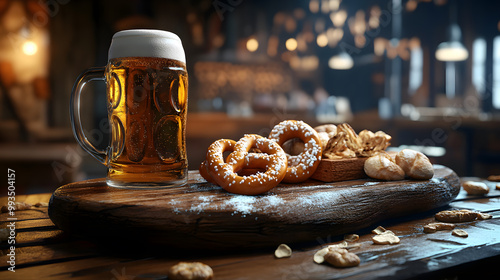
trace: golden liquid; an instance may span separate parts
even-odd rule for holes
[[[111,144],[108,153],[108,172],[107,183],[112,186],[125,187],[173,186],[185,183],[187,179],[187,160],[185,142],[185,132],[187,109],[188,85],[188,77],[184,63],[175,60],[160,58],[136,57],[138,58],[116,58],[109,61],[106,72],[108,107],[108,115],[112,129]]]

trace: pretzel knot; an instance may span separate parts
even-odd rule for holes
[[[255,195],[266,192],[278,185],[286,174],[287,162],[286,155],[281,147],[276,143],[264,137],[254,134],[248,134],[236,142],[231,140],[223,139],[217,140],[209,146],[207,153],[206,160],[200,167],[200,172],[207,181],[213,181],[227,191],[232,193],[248,195]],[[253,174],[242,176],[237,173],[245,168],[253,168],[265,171]],[[251,148],[258,148],[263,153],[253,153],[249,152]],[[223,154],[225,151],[232,151],[224,161]],[[206,168],[206,170],[201,169]]]
[[[304,142],[304,149],[299,155],[292,155],[286,154],[287,158],[287,171],[283,181],[287,183],[298,183],[307,180],[316,170],[321,160],[322,154],[321,142],[317,133],[312,127],[302,121],[287,120],[280,123],[273,128],[269,136],[269,138],[281,146],[287,141],[291,139],[298,138]]]

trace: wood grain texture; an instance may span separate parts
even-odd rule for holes
[[[500,241],[497,234],[500,230],[500,190],[495,190],[494,187],[487,196],[471,196],[457,197],[445,209],[456,208],[487,212],[492,215],[493,219],[456,224],[458,228],[466,230],[469,234],[468,239],[451,235],[450,231],[440,231],[430,234],[423,233],[423,226],[435,221],[434,214],[443,208],[405,216],[399,219],[391,219],[361,230],[352,232],[360,235],[359,243],[361,247],[351,250],[361,258],[361,264],[357,267],[340,269],[327,265],[317,265],[312,259],[315,252],[328,244],[340,242],[343,237],[330,235],[324,238],[318,238],[307,244],[290,244],[293,250],[292,257],[283,259],[275,259],[273,255],[275,248],[267,248],[242,252],[217,254],[209,250],[174,250],[170,248],[161,248],[161,252],[151,252],[152,246],[145,246],[133,251],[129,244],[119,244],[119,250],[115,247],[103,246],[67,235],[63,239],[49,240],[43,244],[33,243],[31,239],[18,240],[16,252],[16,273],[8,271],[7,256],[0,256],[0,279],[166,279],[168,267],[180,261],[200,261],[209,265],[214,269],[215,279],[247,280],[252,279],[396,279],[475,279],[479,274],[484,279],[498,279],[498,272],[494,269],[500,260]],[[39,233],[53,229],[54,225],[46,225],[48,218],[46,209],[18,211],[15,216],[23,222],[32,221],[32,228],[24,228],[22,232],[32,232],[34,238]],[[397,245],[374,245],[371,239],[373,235],[370,230],[379,225],[384,226],[400,237],[401,243]],[[0,213],[0,228],[7,223],[8,213]],[[42,213],[39,219],[30,219],[32,212]],[[0,247],[5,254],[8,245],[0,242]]]
[[[125,190],[107,187],[103,178],[65,185],[56,190],[51,198],[48,213],[52,221],[62,230],[79,235],[112,241],[131,240],[172,247],[193,248],[204,248],[214,250],[275,246],[281,243],[307,242],[324,236],[341,234],[368,227],[383,220],[428,210],[448,204],[460,191],[460,180],[452,170],[442,166],[436,166],[434,179],[422,181],[409,180],[389,182],[366,179],[325,184],[314,180],[298,185],[282,184],[263,195],[255,196],[234,195],[226,192],[217,186],[205,182],[197,172],[190,172],[188,184],[182,187],[156,190]]]
[[[325,182],[336,182],[366,178],[367,176],[364,170],[364,163],[368,157],[362,158],[350,158],[333,160],[329,159],[322,159],[315,172],[311,177],[313,179]]]

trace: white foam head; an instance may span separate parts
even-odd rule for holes
[[[126,30],[115,33],[112,40],[108,55],[108,60],[121,57],[159,57],[177,60],[185,63],[186,62],[184,50],[180,38],[175,34],[167,31],[146,29],[135,29],[131,30]]]

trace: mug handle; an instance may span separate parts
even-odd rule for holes
[[[81,147],[96,159],[105,165],[106,165],[108,152],[97,148],[92,144],[84,134],[80,116],[80,97],[83,89],[88,82],[93,81],[105,81],[105,67],[94,67],[88,69],[79,76],[73,87],[70,100],[70,116],[73,133],[77,141]]]

